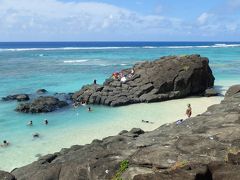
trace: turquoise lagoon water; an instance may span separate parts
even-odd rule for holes
[[[0,43],[0,97],[17,93],[33,93],[40,88],[46,88],[50,93],[61,92],[73,92],[78,90],[85,84],[92,83],[95,78],[100,84],[115,71],[130,67],[135,63],[146,60],[153,60],[162,56],[173,55],[200,54],[209,58],[214,75],[216,79],[215,85],[223,91],[232,84],[240,83],[240,44],[236,43],[196,42],[138,42],[129,43],[125,42],[71,43],[67,43]],[[0,101],[0,141],[7,140],[11,142],[11,146],[4,148],[0,148],[0,169],[9,170],[26,164],[35,160],[41,155],[59,150],[63,147],[68,147],[76,143],[81,144],[90,143],[90,139],[113,134],[106,132],[101,132],[101,127],[111,122],[111,123],[129,115],[123,113],[122,108],[111,108],[99,106],[94,106],[92,113],[87,112],[86,107],[75,109],[68,107],[58,111],[46,114],[24,114],[13,111],[18,102],[4,102]],[[31,135],[35,132],[40,133],[41,137],[34,140]],[[33,120],[33,127],[27,127],[26,124],[29,120]],[[43,125],[43,119],[49,119],[49,126]]]

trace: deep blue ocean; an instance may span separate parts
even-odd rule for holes
[[[231,85],[240,82],[240,42],[13,42],[2,42],[0,45],[0,97],[17,93],[24,93],[33,94],[38,88],[45,88],[51,93],[60,92],[74,92],[78,90],[85,84],[92,83],[95,78],[99,84],[101,83],[114,72],[126,68],[131,67],[134,63],[147,60],[151,61],[157,59],[162,56],[173,55],[199,54],[209,58],[211,67],[216,78],[215,85],[223,91]],[[79,128],[79,131],[93,134],[93,137],[97,137],[98,132],[90,128],[93,124],[100,126],[109,121],[115,120],[113,117],[121,115],[119,110],[105,107],[94,107],[94,113],[90,114],[84,108],[75,110],[76,109],[68,108],[52,113],[35,115],[29,114],[23,114],[15,112],[16,102],[0,102],[0,143],[5,139],[11,142],[11,147],[0,149],[0,169],[10,170],[15,167],[23,165],[36,159],[36,152],[42,153],[51,152],[52,149],[59,150],[61,146],[69,147],[73,141],[69,141],[69,137],[65,139],[72,127]],[[31,135],[35,132],[40,132],[44,137],[38,141],[33,140]],[[48,127],[42,126],[42,122],[45,118],[49,119],[50,123]],[[34,120],[34,126],[30,128],[25,125],[30,120]],[[84,137],[82,137],[84,143],[88,142],[88,139],[84,141]],[[55,148],[48,148],[56,144]],[[50,141],[52,137],[56,138]]]

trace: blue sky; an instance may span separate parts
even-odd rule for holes
[[[94,0],[90,1],[78,0],[0,0],[0,41],[240,41],[240,0]]]

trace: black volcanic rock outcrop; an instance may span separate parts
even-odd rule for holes
[[[9,101],[16,100],[20,102],[21,101],[28,101],[30,99],[28,94],[17,94],[13,95],[9,95],[5,97],[2,98],[3,101]]]
[[[197,163],[187,164],[181,167],[176,167],[170,171],[155,172],[153,173],[136,175],[133,179],[134,180],[236,180],[240,179],[240,153],[235,154],[231,153],[229,153],[226,157],[226,161],[213,161],[206,165]],[[231,160],[233,159],[234,161]]]
[[[0,172],[0,180],[16,180],[14,176],[11,174],[7,172],[1,171]]]
[[[210,106],[206,112],[193,118],[189,118],[180,123],[165,124],[153,131],[149,132],[145,132],[140,129],[135,128],[130,131],[123,131],[117,135],[108,137],[101,140],[95,140],[91,143],[83,146],[77,145],[67,149],[63,149],[59,152],[41,157],[38,161],[18,169],[16,169],[12,172],[18,180],[38,180],[42,179],[63,180],[77,180],[81,179],[88,180],[108,180],[112,179],[117,172],[121,161],[128,160],[129,164],[127,170],[120,176],[124,179],[133,179],[137,180],[154,179],[160,179],[157,177],[168,180],[179,180],[192,179],[196,180],[209,179],[217,180],[222,179],[238,179],[240,170],[240,153],[240,93],[236,93],[229,97],[227,97],[219,104]]]
[[[230,97],[235,94],[239,92],[240,92],[240,85],[234,85],[230,87],[227,91],[225,95],[226,97]]]
[[[214,86],[214,77],[208,63],[209,63],[208,59],[199,55],[191,55],[187,56],[174,56],[162,57],[161,59],[150,62],[145,62],[134,65],[134,72],[130,69],[125,69],[120,73],[127,78],[122,80],[118,79],[110,78],[105,81],[103,85],[91,84],[93,85],[87,85],[73,95],[73,100],[76,102],[85,101],[91,104],[100,104],[114,106],[128,105],[129,104],[144,102],[157,102],[177,98],[185,97],[191,95],[202,94],[208,88]]]
[[[41,96],[31,102],[27,103],[22,103],[17,106],[16,111],[27,113],[35,113],[50,112],[68,105],[68,103],[64,101],[61,101],[57,98],[50,96]]]

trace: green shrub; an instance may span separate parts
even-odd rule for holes
[[[228,159],[228,154],[232,154],[236,155],[240,152],[240,148],[238,147],[229,147],[226,152],[225,158],[224,158],[227,163]]]
[[[121,161],[120,165],[120,169],[117,171],[115,175],[112,179],[113,180],[122,180],[121,176],[127,169],[129,165],[129,161],[128,160],[125,160]]]

